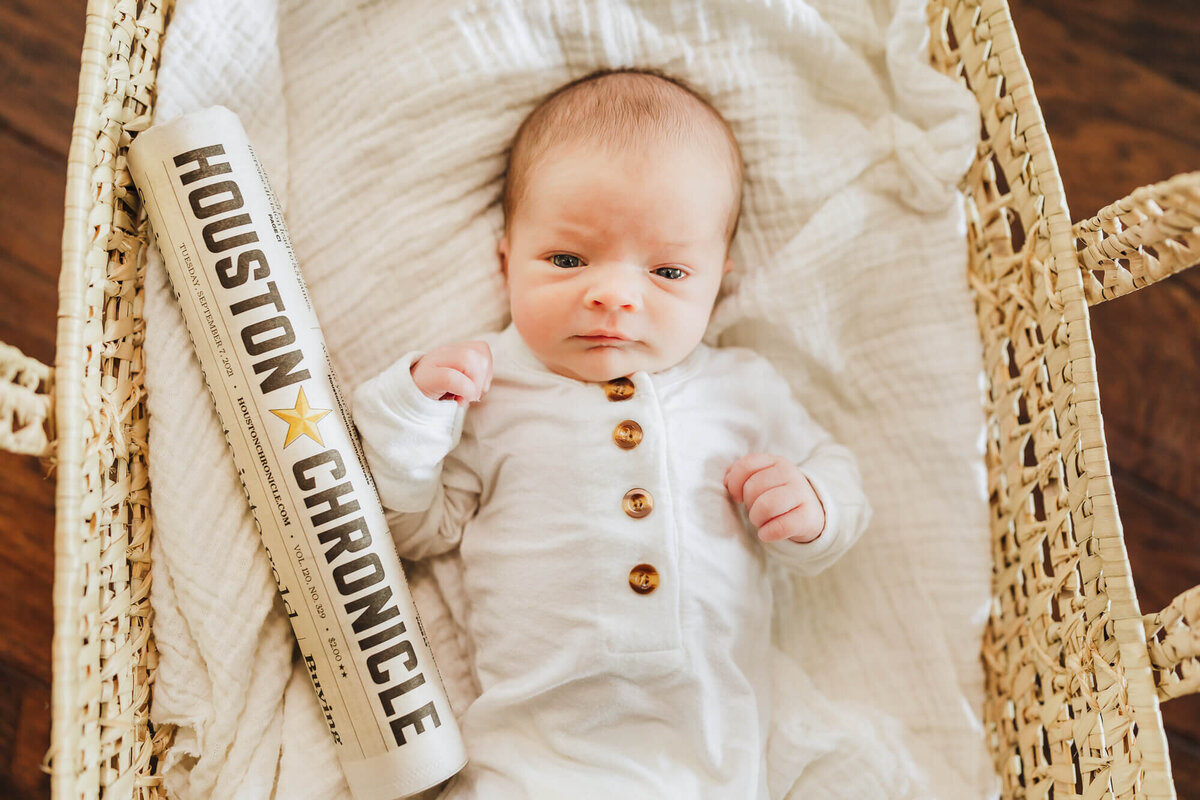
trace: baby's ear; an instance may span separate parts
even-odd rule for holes
[[[501,273],[507,279],[507,263],[509,246],[507,236],[503,236],[499,242],[497,249],[497,253],[499,257]]]

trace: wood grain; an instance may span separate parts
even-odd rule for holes
[[[50,4],[37,0],[6,0],[0,7],[0,30],[4,31],[3,45],[0,49],[0,74],[4,79],[4,91],[0,106],[0,119],[10,136],[46,151],[64,164],[70,140],[85,22],[86,0],[58,0]],[[65,182],[65,170],[59,182]]]
[[[41,770],[40,765],[50,737],[50,683],[32,677],[22,670],[0,660],[0,766],[0,796],[10,800],[23,800],[27,798],[48,797],[50,793],[49,775]]]
[[[18,191],[0,193],[0,257],[4,266],[2,306],[4,313],[0,314],[0,340],[17,347],[27,355],[49,364],[53,364],[58,299],[57,294],[65,187],[66,152],[55,154],[0,130],[0,180],[5,186],[21,187]],[[0,108],[8,102],[0,101]]]
[[[1009,1],[1054,147],[1073,215],[1078,220],[1141,185],[1200,168],[1200,20],[1194,0],[1110,0],[1101,4],[1085,0]],[[1200,447],[1200,270],[1092,309],[1092,326],[1110,460],[1142,611],[1157,610],[1178,592],[1200,581]],[[48,364],[53,361],[65,173],[84,24],[85,0],[3,0],[0,17],[0,178],[10,191],[0,194],[0,338]],[[0,797],[19,799],[49,796],[49,782],[38,766],[48,745],[54,483],[36,460],[0,453],[0,543],[6,555],[0,566],[6,614],[0,616]],[[1200,798],[1200,697],[1189,697],[1163,706],[1179,798]]]

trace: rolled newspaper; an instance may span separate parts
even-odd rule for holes
[[[388,800],[414,794],[451,776],[466,763],[465,748],[393,545],[383,511],[329,361],[327,349],[289,240],[282,211],[236,114],[216,106],[140,133],[129,149],[129,167],[141,195],[266,550],[301,652],[353,796],[361,800]]]

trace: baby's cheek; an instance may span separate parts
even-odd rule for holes
[[[510,310],[517,328],[525,342],[536,352],[540,352],[556,340],[556,334],[561,326],[561,301],[550,292],[544,291],[529,291],[519,294],[514,293],[510,298]]]

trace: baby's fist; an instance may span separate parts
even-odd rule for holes
[[[759,538],[766,543],[789,538],[798,542],[810,542],[822,533],[825,522],[825,513],[817,494],[808,479],[796,465],[785,458],[763,453],[747,455],[736,461],[726,472],[724,483],[734,501],[745,503],[750,521],[757,527]]]
[[[456,401],[463,406],[481,399],[491,386],[493,367],[492,353],[488,344],[480,340],[442,346],[431,351],[414,362],[410,369],[414,382],[419,390],[429,398],[437,400],[447,399]]]

